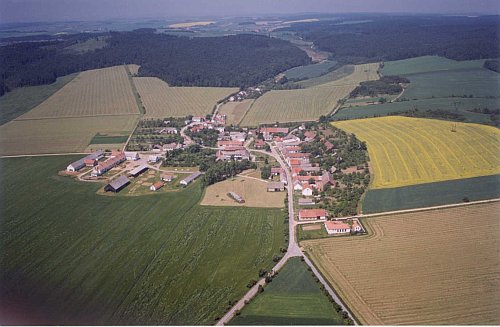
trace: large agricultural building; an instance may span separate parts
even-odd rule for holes
[[[107,192],[111,191],[112,192],[116,193],[118,192],[127,186],[130,182],[130,181],[127,177],[123,176],[120,176],[112,182],[108,184],[104,187],[104,191]]]
[[[92,161],[93,162],[100,159],[104,156],[104,152],[101,150],[99,150],[92,153],[85,157],[74,162],[67,166],[67,171],[73,172],[77,171],[86,166],[86,162],[88,161]]]
[[[195,180],[200,176],[201,176],[201,172],[196,172],[194,173],[182,180],[180,182],[181,185],[185,185],[186,186]]]

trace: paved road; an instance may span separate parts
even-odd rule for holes
[[[288,200],[289,224],[289,242],[287,251],[281,260],[273,267],[273,271],[279,271],[291,257],[303,256],[305,259],[305,263],[311,268],[313,272],[336,302],[341,306],[343,310],[347,312],[356,325],[357,324],[349,310],[344,305],[318,271],[307,257],[305,257],[296,240],[296,228],[297,222],[295,218],[293,202],[293,196],[292,177],[290,171],[278,152],[275,146],[271,146],[271,153],[261,150],[252,150],[252,152],[260,152],[271,156],[275,158],[285,173],[287,178],[288,188],[287,186]],[[257,294],[259,285],[265,285],[265,279],[261,278],[255,286],[250,289],[216,324],[218,327],[226,324],[230,321],[237,311],[241,310],[248,301],[249,301]]]

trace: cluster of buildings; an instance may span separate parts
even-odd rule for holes
[[[126,161],[127,160],[124,152],[112,152],[111,156],[110,156],[104,161],[96,165],[93,169],[91,173],[92,178],[93,177],[97,177],[102,175],[113,168]]]
[[[311,221],[320,220],[324,221],[324,225],[327,233],[330,235],[346,234],[364,232],[364,229],[361,224],[357,218],[340,218],[331,220],[327,220],[328,218],[328,212],[324,209],[301,209],[299,212],[299,221]]]
[[[216,154],[216,160],[220,160],[224,161],[229,160],[235,160],[239,161],[244,160],[250,160],[250,155],[249,151],[245,148],[244,143],[247,137],[247,132],[225,132],[220,135],[217,145],[218,150]]]

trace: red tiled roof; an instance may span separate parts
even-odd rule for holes
[[[327,216],[327,214],[326,210],[322,209],[301,209],[299,212],[299,216],[303,218],[313,218]]]
[[[288,128],[270,127],[262,127],[261,129],[260,127],[260,132],[263,133],[282,133],[287,134],[289,130]]]
[[[345,223],[345,222],[333,220],[334,221],[329,221],[325,222],[325,227],[330,230],[337,229],[350,229],[350,228],[349,224]]]
[[[155,189],[158,189],[162,187],[163,185],[164,187],[164,183],[159,181],[157,183],[156,181],[153,185]]]

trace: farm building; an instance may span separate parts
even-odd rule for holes
[[[125,152],[126,159],[132,161],[139,160],[139,156],[137,152],[135,152],[125,151],[124,154]]]
[[[135,168],[129,172],[129,176],[134,177],[136,177],[145,171],[149,169],[150,168],[146,165],[144,164]]]
[[[284,183],[280,182],[269,182],[267,185],[267,191],[270,192],[279,192],[284,191],[285,188]]]
[[[250,155],[248,151],[243,147],[239,148],[227,148],[224,150],[218,150],[216,156],[217,160],[224,160],[222,161],[231,160],[238,160],[236,161],[244,160],[248,160],[250,159]]]
[[[284,145],[285,144],[287,145],[291,144],[295,144],[300,143],[300,139],[297,136],[293,135],[288,135],[284,137],[282,141]]]
[[[164,144],[162,148],[164,152],[165,151],[169,151],[179,148],[179,144],[175,143],[177,142],[171,142],[173,143]]]
[[[108,184],[104,187],[104,191],[107,192],[109,191],[117,193],[118,192],[127,186],[130,182],[130,181],[127,177],[123,176],[120,176],[112,182]]]
[[[265,142],[262,140],[259,139],[254,142],[254,147],[257,149],[261,149],[265,147]]]
[[[118,152],[113,154],[115,155],[111,157],[105,161],[99,164],[95,167],[91,173],[91,176],[96,177],[101,175],[105,173],[118,165],[126,160],[125,154],[122,152]]]
[[[310,220],[325,219],[327,218],[327,214],[326,210],[322,209],[301,209],[299,212],[299,220]]]
[[[192,119],[192,121],[196,123],[200,123],[204,121],[205,119],[204,117],[200,116],[193,116]]]
[[[162,181],[167,182],[171,182],[175,177],[174,175],[165,174],[161,176]]]
[[[97,165],[98,163],[99,162],[95,159],[85,159],[84,162],[85,166],[88,167],[93,167]]]
[[[244,142],[243,141],[235,140],[221,140],[217,142],[217,146],[218,148],[237,147],[242,147]]]
[[[98,150],[77,161],[74,162],[67,166],[67,171],[73,172],[77,171],[86,166],[85,160],[98,160],[104,156],[104,152],[102,150]]]
[[[313,205],[315,204],[313,200],[309,198],[299,198],[298,201],[299,206],[306,206]]]
[[[289,129],[288,128],[272,127],[261,127],[259,132],[265,134],[263,133],[275,134],[280,133],[284,134],[288,134]]]
[[[160,188],[164,186],[164,183],[160,181],[159,181],[157,182],[156,182],[150,186],[150,190],[152,191],[156,191],[160,189]]]
[[[350,224],[349,225],[349,221],[343,220],[334,220],[325,222],[325,226],[327,233],[331,235],[336,234],[342,234],[349,233],[352,231],[356,232],[360,232],[364,230],[363,229],[357,219],[352,219]]]
[[[185,185],[186,186],[195,180],[200,176],[201,176],[201,172],[196,172],[194,173],[182,180],[180,182],[181,185]]]
[[[156,155],[150,155],[148,158],[148,162],[152,163],[156,163],[160,160],[160,156]]]
[[[241,203],[245,203],[245,201],[241,196],[234,192],[229,192],[228,195],[230,197],[236,201],[236,202]]]

